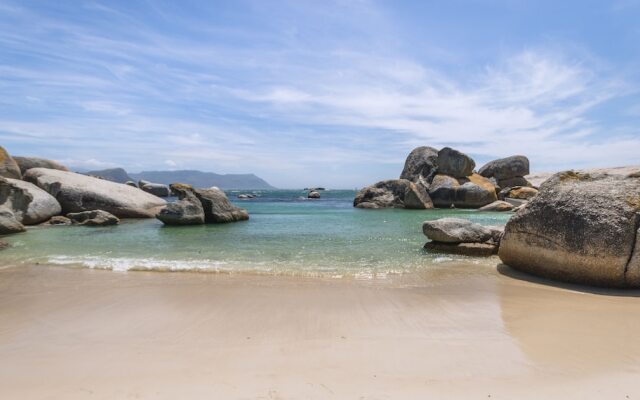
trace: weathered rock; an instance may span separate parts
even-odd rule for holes
[[[69,169],[63,165],[55,161],[42,158],[34,157],[26,157],[14,156],[13,158],[18,165],[23,176],[29,169],[36,168],[43,168],[54,169],[64,171],[69,171]]]
[[[145,180],[139,180],[138,183],[138,187],[141,188],[146,185],[149,184],[153,183]]]
[[[155,196],[129,186],[70,172],[39,168],[32,168],[25,175],[25,180],[35,184],[55,197],[61,205],[63,214],[94,210],[103,210],[122,218],[146,218],[155,217],[160,207],[166,205],[165,201]]]
[[[449,208],[455,203],[456,197],[456,191],[460,186],[458,180],[447,175],[437,174],[434,177],[429,187],[429,191],[428,193],[435,207],[444,208]]]
[[[119,223],[119,219],[115,216],[110,213],[103,210],[94,210],[90,211],[86,211],[75,213],[70,213],[66,216],[71,220],[73,224],[88,226],[108,226],[115,225]]]
[[[310,199],[319,199],[321,197],[319,192],[315,191],[310,191],[312,192],[309,192],[307,197]]]
[[[160,197],[166,197],[170,196],[171,192],[169,186],[162,184],[152,183],[148,183],[140,187],[142,190],[146,192],[154,195]]]
[[[25,227],[16,219],[12,211],[4,207],[0,207],[0,235],[10,234],[17,233],[25,231]]]
[[[54,216],[45,224],[51,225],[62,226],[71,225],[72,223],[71,219],[68,218],[64,216]]]
[[[477,257],[487,257],[498,253],[498,245],[494,243],[445,243],[432,241],[425,244],[424,248],[431,251],[444,253],[470,256]]]
[[[502,261],[513,268],[551,279],[599,286],[620,287],[640,287],[640,261],[637,256],[640,251],[638,242],[640,219],[640,179],[602,174],[579,173],[569,170],[555,175],[541,185],[539,194],[508,221],[499,251]]]
[[[166,225],[197,225],[205,223],[205,215],[203,207],[200,201],[196,196],[192,189],[181,187],[177,187],[173,189],[177,193],[179,200],[169,204],[160,211],[156,217]]]
[[[533,185],[525,178],[523,177],[511,177],[513,178],[502,179],[497,181],[498,186],[501,188],[506,188],[522,186],[528,187]]]
[[[192,185],[183,183],[173,183],[169,185],[172,195],[180,197],[180,196],[185,194],[185,192],[190,191],[192,192],[194,188],[193,187]]]
[[[200,201],[204,210],[205,218],[205,222],[210,223],[225,223],[245,220],[249,219],[249,215],[247,211],[236,206],[231,203],[223,191],[219,189],[209,188],[211,189],[195,189],[194,191],[196,196]]]
[[[394,208],[425,209],[432,208],[433,205],[426,191],[423,187],[405,179],[392,180],[382,181],[367,187],[359,191],[354,200],[354,206],[360,208]]]
[[[16,162],[1,145],[0,147],[0,177],[3,177],[15,179],[21,179],[22,177],[19,166]]]
[[[466,177],[472,174],[475,164],[474,160],[465,154],[449,147],[445,147],[438,152],[437,163],[437,171],[438,173],[460,178]]]
[[[427,237],[433,241],[447,243],[479,243],[486,242],[494,237],[492,230],[486,227],[468,220],[459,218],[442,218],[437,220],[425,221],[423,224],[423,232]]]
[[[124,183],[127,185],[133,187],[138,188],[138,185],[133,181],[128,181]]]
[[[529,161],[527,157],[520,155],[513,156],[491,161],[486,164],[479,170],[479,174],[485,177],[495,177],[498,181],[518,177],[522,177],[529,174]]]
[[[494,211],[498,212],[511,211],[514,209],[514,206],[506,201],[496,200],[494,202],[482,207],[477,210],[480,211]]]
[[[405,179],[410,181],[428,186],[428,182],[432,181],[433,176],[436,172],[437,167],[438,151],[434,148],[426,146],[414,148],[408,156],[405,162],[404,168],[400,176],[400,179]]]
[[[507,197],[514,199],[526,200],[530,200],[534,197],[538,195],[539,191],[536,189],[529,187],[513,187],[508,193]]]
[[[455,191],[455,197],[454,206],[460,208],[478,208],[491,203],[497,200],[497,197],[495,187],[488,179],[477,174],[473,174],[470,176],[459,180],[460,185]]]
[[[515,207],[519,207],[524,205],[528,203],[528,200],[516,199],[515,199],[507,197],[502,200],[511,204]]]
[[[453,206],[461,208],[477,208],[491,203],[497,200],[495,186],[487,179],[477,174],[473,174],[465,178],[457,179],[447,175],[437,174],[433,179],[429,188],[429,195],[436,207],[444,208],[448,208]]]
[[[18,221],[25,225],[29,225],[38,224],[47,220],[61,212],[61,206],[55,198],[45,191],[31,183],[20,180],[0,177],[0,203],[11,210]]]

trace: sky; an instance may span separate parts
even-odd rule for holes
[[[406,155],[416,146],[453,147],[471,155],[479,166],[492,159],[518,154],[528,155],[533,171],[640,164],[640,0],[598,1],[527,1],[514,0],[460,1],[347,0],[122,1],[14,1],[0,0],[0,144],[12,154],[54,158],[77,170],[123,167],[129,171],[191,169],[223,173],[254,173],[280,188],[312,186],[352,188],[399,177]]]

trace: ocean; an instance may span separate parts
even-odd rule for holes
[[[132,270],[238,272],[339,277],[376,277],[391,273],[413,272],[449,261],[483,262],[478,259],[461,256],[430,253],[422,248],[426,240],[421,228],[423,221],[445,217],[461,217],[486,225],[504,225],[512,213],[492,213],[455,209],[411,210],[399,209],[364,210],[352,207],[352,202],[356,192],[352,190],[324,190],[320,200],[307,200],[305,191],[296,190],[248,191],[227,191],[230,201],[250,211],[250,220],[238,223],[176,227],[166,227],[158,220],[122,220],[119,226],[94,228],[79,226],[31,226],[26,233],[2,238],[13,246],[0,253],[0,264],[4,266],[43,264],[108,269],[119,271]],[[240,193],[254,193],[258,197],[243,201],[235,197]]]

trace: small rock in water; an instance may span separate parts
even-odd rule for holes
[[[311,199],[319,199],[321,196],[319,192],[317,191],[311,191],[308,195],[307,197]]]
[[[0,241],[0,250],[3,250],[8,248],[12,246],[8,243],[3,241]]]
[[[68,218],[63,216],[54,216],[45,224],[52,225],[56,225],[60,226],[67,225],[71,225],[72,221]]]
[[[77,213],[70,213],[66,216],[75,224],[87,226],[106,226],[115,225],[119,223],[119,219],[113,215],[105,211],[101,210],[94,210],[90,211],[86,211]]]

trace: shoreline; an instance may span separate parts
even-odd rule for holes
[[[592,398],[638,396],[637,379],[640,375],[640,344],[636,339],[640,321],[627,318],[640,307],[640,291],[607,291],[593,294],[584,288],[550,286],[488,266],[461,263],[384,281],[239,274],[124,272],[39,265],[0,269],[0,386],[5,397],[22,399],[51,398],[269,398],[287,399],[362,398],[370,399],[401,398],[510,398]]]

